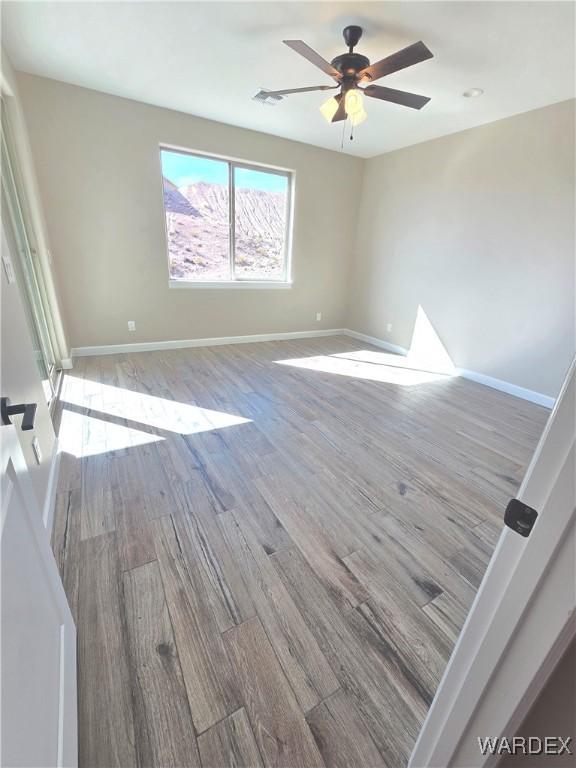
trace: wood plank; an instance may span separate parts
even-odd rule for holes
[[[440,586],[444,592],[449,592],[463,607],[468,608],[474,597],[475,591],[450,563],[439,555],[420,534],[419,530],[413,526],[407,525],[390,516],[378,517],[377,525],[381,532],[385,532],[389,538],[391,549],[395,552],[394,557],[404,560],[408,557],[410,564],[410,571],[417,572],[420,567],[427,573],[433,575],[434,582]]]
[[[368,592],[347,566],[344,556],[360,545],[358,539],[350,534],[349,527],[346,536],[337,534],[330,525],[330,509],[327,504],[324,508],[326,517],[322,517],[322,504],[317,502],[314,496],[314,486],[303,488],[301,478],[295,477],[289,479],[289,473],[279,469],[266,478],[256,479],[256,484],[293,541],[303,553],[311,566],[329,586],[333,598],[345,609],[353,608],[368,598]]]
[[[151,522],[156,528],[155,534],[156,548],[161,575],[193,719],[196,732],[200,733],[236,710],[239,706],[234,675],[198,568],[187,568],[170,516]]]
[[[80,569],[80,529],[81,521],[80,516],[81,494],[79,489],[58,492],[55,498],[54,520],[52,535],[52,547],[69,604],[76,626],[78,626],[78,604]]]
[[[298,550],[282,550],[271,557],[292,597],[337,675],[342,687],[352,698],[366,726],[370,732],[387,766],[394,768],[407,762],[411,749],[427,710],[427,705],[411,679],[401,680],[398,674],[398,662],[390,654],[386,646],[364,617],[355,610],[342,614],[330,599],[328,593]]]
[[[345,558],[344,561],[350,570],[371,595],[377,597],[388,589],[402,585],[403,590],[416,605],[424,605],[442,593],[442,588],[436,583],[432,575],[423,568],[415,559],[387,540],[383,532],[379,537],[378,555],[369,550],[359,550]]]
[[[469,547],[464,547],[448,559],[452,566],[471,586],[477,589],[479,587],[488,564],[486,557],[476,549]]]
[[[369,750],[360,758],[349,743],[367,732],[390,768],[406,763],[446,657],[459,631],[500,532],[504,498],[522,474],[548,415],[546,410],[457,377],[411,387],[291,366],[290,359],[337,355],[366,366],[396,365],[395,357],[348,338],[333,337],[79,359],[64,381],[60,418],[64,450],[52,543],[82,641],[85,626],[112,624],[109,638],[97,627],[96,640],[122,650],[129,607],[117,599],[123,583],[122,569],[158,567],[195,726],[226,742],[241,716],[243,689],[230,662],[221,632],[241,627],[257,613],[299,710],[321,721],[323,754],[330,765],[342,752],[349,764],[373,762]],[[78,658],[92,684],[81,689],[81,755],[98,752],[108,762],[146,762],[153,749],[144,738],[137,756],[126,723],[109,739],[110,717],[130,718],[130,704],[124,708],[125,660],[111,676],[112,653],[105,649],[89,656],[87,645]],[[358,718],[336,729],[327,709],[343,695],[347,701],[341,712]],[[241,416],[252,421],[222,430],[211,419],[209,410]],[[163,691],[141,687],[133,704],[154,709]],[[101,563],[93,548],[101,538],[110,543]],[[92,655],[105,672],[96,675]],[[136,444],[142,436],[156,442]]]
[[[167,515],[174,511],[175,505],[171,490],[173,486],[164,471],[164,465],[159,450],[159,446],[171,442],[171,438],[160,442],[141,445],[132,448],[123,456],[111,464],[111,473],[110,482],[114,490],[120,490],[123,497],[142,501],[143,508],[143,519],[153,519]]]
[[[245,709],[243,708],[216,724],[199,736],[198,743],[203,768],[263,768],[263,764]]]
[[[324,763],[290,686],[284,675],[259,619],[253,618],[224,634],[225,643],[233,661],[239,678],[245,707],[254,729],[254,734],[265,766],[274,766],[278,768],[322,768]]]
[[[421,608],[452,642],[455,643],[460,633],[466,619],[468,612],[468,607],[464,606],[456,600],[452,594],[445,592]]]
[[[81,464],[69,441],[68,435],[75,430],[75,425],[69,423],[67,418],[68,410],[63,406],[60,428],[58,432],[60,443],[61,455],[58,476],[57,492],[62,492],[81,489],[82,485],[81,470]],[[81,436],[72,437],[72,440],[77,440],[79,444],[78,450],[81,451]]]
[[[265,500],[255,484],[246,480],[229,461],[223,464],[226,477],[230,487],[234,489],[235,499],[234,508],[240,503],[245,509],[249,509],[249,514],[252,527],[260,543],[267,554],[293,546],[293,541],[284,527],[270,506]]]
[[[358,610],[382,643],[381,649],[387,660],[387,665],[391,675],[398,681],[398,686],[407,685],[417,693],[427,707],[431,704],[452,649],[449,640],[430,621],[427,615],[405,601],[399,600],[397,595],[391,594],[385,597],[381,596],[378,600],[373,599],[359,606]]]
[[[225,539],[219,523],[213,499],[206,490],[200,478],[196,478],[175,488],[175,496],[178,506],[179,512],[173,515],[174,524],[187,562],[200,562],[207,592],[219,627],[222,632],[238,624],[255,615],[255,608],[246,588],[244,580]]]
[[[343,690],[339,690],[315,707],[307,716],[307,721],[323,758],[326,768],[382,768],[385,764],[366,726],[349,696]]]
[[[152,562],[124,573],[123,579],[130,666],[134,707],[134,719],[138,765],[145,766],[200,766],[190,711],[159,569],[158,562]]]
[[[236,473],[228,456],[215,456],[204,450],[197,440],[193,440],[195,436],[183,435],[183,442],[186,448],[191,467],[199,472],[208,491],[213,497],[216,509],[220,512],[233,509],[237,502],[235,487],[236,483],[230,480],[230,473],[233,478]],[[193,479],[193,475],[188,479]]]
[[[156,559],[156,553],[153,532],[145,512],[145,506],[141,499],[136,499],[125,497],[116,489],[113,494],[117,524],[117,530],[120,564],[123,571],[132,569],[150,562]]]
[[[85,539],[115,530],[116,526],[115,508],[112,490],[111,477],[111,464],[115,459],[105,454],[85,456],[81,459],[82,471],[81,506],[80,510],[81,528],[81,539]]]
[[[467,543],[451,556],[448,560],[450,564],[473,588],[477,589],[481,582],[501,532],[503,525],[502,521],[496,522],[490,520],[467,531]]]
[[[81,561],[79,592],[78,657],[79,761],[81,765],[126,768],[137,764],[136,755],[130,680],[126,655],[126,640],[122,615],[121,577],[115,533],[107,533],[82,541],[79,548]]]
[[[237,564],[245,580],[254,605],[284,672],[290,683],[302,710],[306,712],[336,690],[339,684],[327,661],[268,557],[261,547],[245,513],[241,509],[234,512],[222,513],[219,517],[228,542],[235,556]]]

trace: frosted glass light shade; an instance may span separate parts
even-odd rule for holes
[[[338,108],[339,104],[335,97],[331,97],[321,105],[319,109],[327,121],[331,122]]]
[[[355,115],[363,111],[363,97],[361,92],[357,89],[353,88],[346,92],[345,101],[345,107],[347,115],[351,118]]]

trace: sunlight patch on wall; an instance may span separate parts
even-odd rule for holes
[[[456,369],[447,351],[421,305],[418,305],[415,324],[407,359],[410,363],[419,368],[454,375],[456,374]]]
[[[66,376],[61,397],[63,402],[120,419],[124,419],[158,429],[183,434],[192,434],[244,424],[252,421],[243,417],[151,395],[72,376]]]
[[[448,354],[422,307],[418,306],[410,348],[406,356],[372,350],[361,349],[328,355],[313,356],[305,358],[275,361],[276,363],[315,371],[404,386],[411,386],[441,380],[457,375],[457,371]]]

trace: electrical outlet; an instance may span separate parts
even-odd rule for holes
[[[316,315],[316,321],[318,322],[322,320],[322,314],[321,312],[317,312]]]
[[[388,333],[392,332],[392,323],[387,323],[386,329]]]
[[[42,455],[39,440],[35,436],[32,442],[32,448],[37,462],[40,466],[42,459]]]
[[[131,320],[129,320],[128,323],[128,329],[131,333],[132,332],[136,330],[136,325],[135,321]]]

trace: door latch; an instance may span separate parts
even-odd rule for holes
[[[507,526],[524,537],[528,537],[530,534],[538,516],[538,512],[526,504],[517,499],[511,499],[507,505],[504,517],[504,521]]]
[[[3,426],[12,424],[11,417],[18,414],[23,414],[21,426],[21,430],[33,430],[36,411],[37,407],[36,403],[11,405],[9,397],[2,397],[0,401],[0,414]]]

